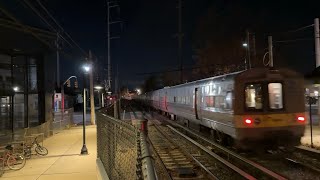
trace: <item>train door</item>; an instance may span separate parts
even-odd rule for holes
[[[166,90],[165,95],[164,102],[165,110],[168,111],[168,104],[167,103],[168,99],[167,95],[167,91]]]
[[[195,88],[194,105],[196,119],[201,119],[201,89],[199,88]]]

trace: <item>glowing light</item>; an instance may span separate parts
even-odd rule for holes
[[[303,122],[305,121],[305,118],[302,116],[298,116],[297,119],[298,121]]]
[[[243,43],[242,45],[243,47],[247,47],[249,45],[247,43]]]
[[[250,119],[245,119],[245,123],[247,124],[251,124],[252,122],[252,120]]]
[[[13,87],[13,89],[16,93],[19,89],[18,87]]]
[[[94,88],[98,90],[100,90],[104,88],[101,86],[95,86]]]
[[[84,65],[83,68],[85,72],[89,72],[91,68],[90,65]]]
[[[141,93],[141,90],[140,89],[136,89],[138,95],[142,94]]]

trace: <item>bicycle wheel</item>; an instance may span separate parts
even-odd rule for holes
[[[48,150],[44,147],[39,145],[37,146],[36,146],[35,150],[37,154],[44,156],[48,154]]]
[[[24,167],[26,163],[26,161],[25,157],[21,154],[15,153],[17,154],[11,154],[7,160],[7,165],[10,169],[14,170],[18,170]]]
[[[29,159],[30,157],[31,159],[31,153],[32,155],[31,151],[31,147],[26,147],[25,151],[24,149],[24,154],[25,158]]]

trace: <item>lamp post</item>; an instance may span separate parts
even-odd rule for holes
[[[247,63],[248,53],[247,48],[248,50],[248,44],[246,42],[241,45],[245,48],[246,48],[246,52],[245,65],[245,70],[247,70]]]
[[[85,131],[86,115],[86,85],[85,81],[86,83],[85,75],[89,73],[91,67],[88,65],[84,65],[83,68],[84,72],[84,76],[83,91],[83,145],[81,151],[81,155],[88,155],[88,150],[86,146],[85,135]]]
[[[14,97],[15,93],[19,91],[19,87],[16,86],[12,88],[13,90],[13,94],[11,98],[11,108],[10,106],[11,110],[11,118],[12,122],[11,122],[12,140],[14,137],[14,120],[13,122],[14,118]]]

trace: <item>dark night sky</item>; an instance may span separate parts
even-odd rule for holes
[[[284,34],[275,32],[283,32],[312,24],[315,17],[320,17],[320,4],[318,0],[310,1],[263,1],[200,0],[183,0],[183,30],[185,34],[183,46],[183,56],[184,66],[189,67],[194,64],[193,56],[192,43],[195,37],[196,28],[201,18],[205,17],[210,10],[218,14],[217,18],[229,20],[222,27],[226,28],[226,33],[219,34],[213,31],[218,36],[228,36],[228,32],[237,32],[245,39],[245,29],[249,27],[255,31],[257,39],[257,44],[262,52],[267,45],[267,35],[272,34],[275,40],[303,38],[308,38],[312,40],[292,43],[275,44],[275,53],[279,52],[286,61],[281,62],[303,72],[308,72],[314,67],[313,28],[298,33]],[[113,29],[114,34],[121,35],[120,39],[112,40],[112,68],[114,74],[118,66],[121,82],[133,88],[142,82],[145,77],[137,74],[178,68],[177,51],[178,42],[174,35],[177,31],[177,1],[171,0],[154,1],[146,0],[121,0],[121,18],[123,22],[122,32]],[[106,66],[106,27],[105,20],[106,10],[104,0],[87,1],[83,0],[74,1],[58,0],[51,1],[47,0],[41,0],[63,27],[83,49],[87,50],[91,49],[100,62],[101,67]],[[79,74],[81,54],[79,52],[79,57],[72,58],[64,58],[62,69],[64,77],[75,74]],[[29,18],[24,18],[24,22],[41,27],[46,27],[30,10],[26,10]],[[23,19],[25,12],[13,12]],[[232,11],[239,11],[238,16],[234,17]],[[21,2],[14,2],[22,7]]]

